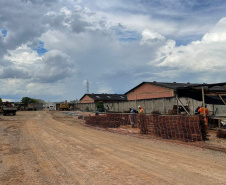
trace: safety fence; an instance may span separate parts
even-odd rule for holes
[[[131,125],[131,127],[136,127],[140,129],[140,133],[157,139],[158,138],[175,141],[179,141],[184,142],[191,143],[199,142],[207,139],[207,131],[205,123],[202,117],[198,116],[164,115],[137,114],[104,114],[106,115],[91,116],[86,120],[86,124],[96,126],[107,128],[116,128],[122,125]]]

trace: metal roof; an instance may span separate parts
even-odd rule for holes
[[[86,94],[79,100],[82,100],[86,95],[93,99],[95,101],[125,101],[127,100],[127,96],[123,94]]]
[[[155,81],[151,82],[143,82],[138,85],[132,89],[125,93],[126,94],[130,93],[130,92],[146,83],[149,84],[159,86],[166,88],[175,90],[180,87],[187,87],[195,85],[199,85],[198,84],[194,84],[187,82],[189,83],[180,83],[172,82],[174,83],[164,82],[158,82]]]
[[[188,87],[183,87],[177,88],[177,92],[178,97],[189,97],[196,100],[201,101],[202,101],[202,87],[204,91],[204,98],[206,103],[209,104],[218,104],[225,105],[226,103],[226,83],[216,83],[214,84],[204,84],[196,85]]]
[[[206,90],[204,91],[219,92],[225,92],[226,90],[226,82],[222,82],[224,83],[220,83],[206,84],[205,83],[203,84],[196,85],[190,86],[197,89],[201,89],[202,87]]]

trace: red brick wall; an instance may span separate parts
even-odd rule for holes
[[[81,101],[81,103],[94,103],[94,100],[87,95],[85,95],[85,96]]]
[[[171,97],[175,94],[173,94],[173,90],[166,88],[151,84],[145,83],[144,84],[137,88],[132,92],[128,93],[127,96],[128,100],[134,100],[145,99],[160,98],[167,97]]]

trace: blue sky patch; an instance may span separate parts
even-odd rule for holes
[[[7,30],[5,29],[1,29],[1,32],[4,38],[5,37],[7,36]]]
[[[119,40],[123,42],[129,42],[138,40],[138,38],[133,38],[127,37],[129,38],[120,38]]]
[[[34,50],[38,53],[39,56],[41,56],[48,51],[48,50],[44,48],[44,42],[40,41],[39,42],[39,46],[38,47],[33,49]]]
[[[133,31],[125,31],[123,32],[124,31],[118,33],[118,34],[120,38],[119,39],[120,41],[125,42],[129,42],[139,40],[141,39],[141,35],[137,32]]]

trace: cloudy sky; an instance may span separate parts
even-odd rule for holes
[[[86,83],[88,79],[90,93],[125,93],[143,81],[174,82],[209,83],[226,82],[226,0],[220,0],[112,0],[9,0],[0,0],[0,80],[1,84],[0,95],[1,99],[9,99],[13,101],[19,101],[26,96],[51,101],[59,101],[80,99],[87,92]]]

